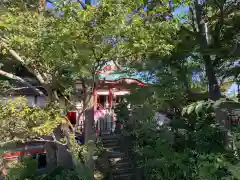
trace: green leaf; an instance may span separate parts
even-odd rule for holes
[[[195,107],[195,103],[191,104],[189,107],[188,105],[187,111],[188,116],[190,114],[194,111]]]
[[[7,51],[4,47],[1,52],[2,52],[3,55],[6,55],[7,53]]]
[[[197,114],[198,114],[203,110],[205,103],[204,101],[199,101],[201,102],[198,102],[195,108],[196,115]]]
[[[186,114],[187,113],[187,109],[189,108],[185,107],[182,109],[182,114],[181,112],[182,116]]]

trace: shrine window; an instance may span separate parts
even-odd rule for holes
[[[38,169],[41,169],[46,168],[47,164],[46,153],[38,153],[36,154],[32,154],[32,158],[37,161]]]
[[[42,154],[38,154],[38,169],[41,169],[46,167],[47,166],[46,153],[40,153]]]

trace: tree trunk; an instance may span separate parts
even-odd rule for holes
[[[4,76],[8,78],[19,82],[25,85],[30,88],[38,94],[44,96],[44,93],[42,92],[37,88],[33,86],[28,82],[22,78],[11,73],[6,72],[0,69],[0,75]]]
[[[94,117],[93,98],[93,94],[91,86],[89,86],[87,82],[83,79],[82,81],[83,99],[83,107],[85,119],[84,122],[84,134],[85,144],[87,148],[88,153],[87,153],[85,158],[86,160],[86,166],[91,169],[95,168],[94,167],[94,162],[93,158],[95,146],[95,142],[94,123]]]
[[[198,28],[198,37],[200,44],[200,51],[202,55],[205,66],[206,75],[208,79],[209,93],[209,95],[210,99],[214,100],[218,100],[221,96],[221,94],[217,79],[215,71],[213,65],[210,55],[205,54],[205,51],[208,47],[208,43],[207,38],[208,40],[208,35],[206,31],[207,27],[206,28],[205,23],[203,11],[203,6],[199,1],[201,0],[195,0],[194,3],[196,15],[196,20]]]
[[[215,100],[216,100],[220,99],[221,95],[220,89],[218,84],[217,77],[216,77],[214,68],[212,64],[212,61],[209,55],[204,55],[203,58],[205,65],[206,70],[206,74],[208,78],[209,94],[210,99]]]
[[[85,125],[84,130],[85,128],[85,143],[87,147],[88,152],[86,158],[86,166],[91,169],[95,168],[94,167],[94,162],[93,158],[95,146],[95,139],[94,126],[93,109],[94,108],[90,108],[85,111],[85,118],[86,116],[85,123],[86,121]]]
[[[38,3],[38,10],[41,14],[44,10],[46,5],[46,0],[39,0]]]

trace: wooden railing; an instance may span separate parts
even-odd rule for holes
[[[104,133],[110,133],[114,131],[115,125],[114,113],[110,110],[105,108],[104,106],[99,103],[98,103],[96,108],[94,112],[94,126],[96,135],[98,136]],[[84,131],[84,119],[83,115],[79,120],[76,114],[75,114],[71,116],[76,119],[76,122],[78,119],[78,124],[75,130],[77,136],[82,136]],[[71,114],[72,113],[68,113],[68,117],[70,118]]]
[[[112,110],[107,109],[100,104],[98,104],[97,107],[96,113],[100,113],[100,115],[95,122],[96,136],[100,135],[104,133],[112,133],[114,130],[115,126],[114,113],[110,111]]]

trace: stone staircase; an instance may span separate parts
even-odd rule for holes
[[[111,169],[112,175],[112,179],[115,180],[136,180],[136,175],[134,169],[130,160],[125,153],[122,152],[121,149],[118,137],[120,136],[114,134],[112,135],[103,135],[102,138],[103,145],[106,150],[108,155],[108,159]]]

